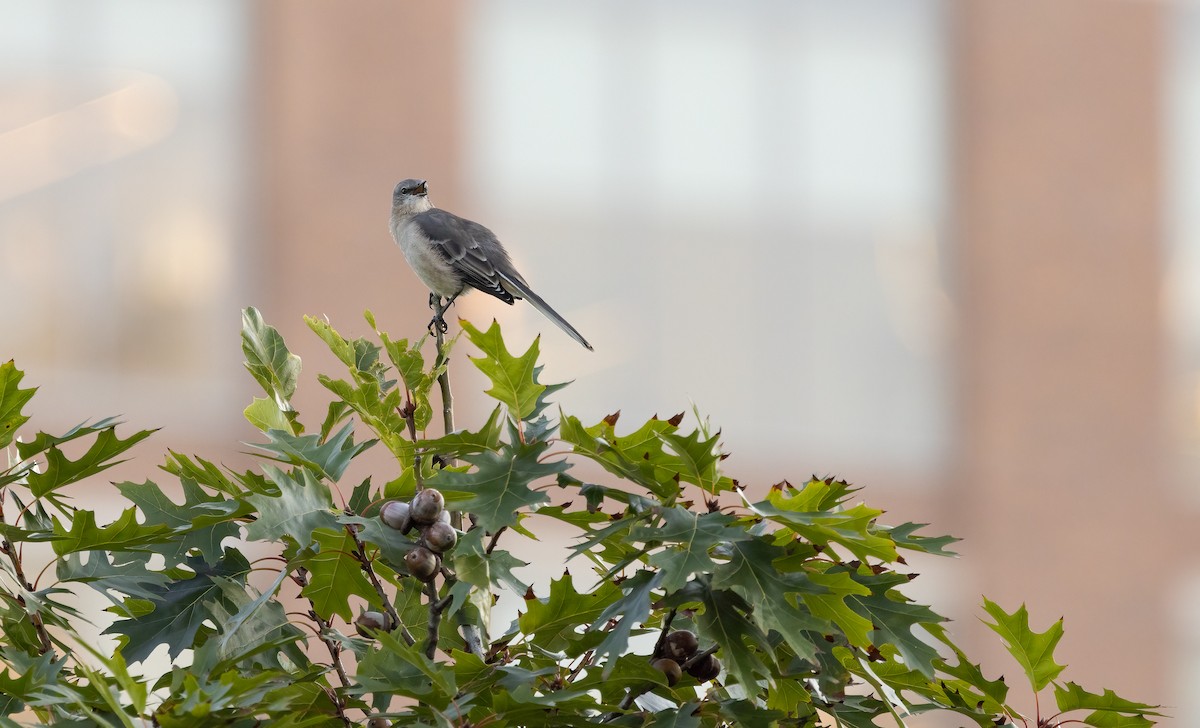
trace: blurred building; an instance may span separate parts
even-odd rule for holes
[[[753,487],[835,473],[863,486],[866,501],[964,538],[958,562],[929,565],[918,586],[991,672],[1014,672],[976,622],[981,593],[1010,607],[1026,601],[1037,629],[1066,616],[1061,656],[1075,682],[1173,706],[1171,725],[1198,725],[1200,672],[1195,533],[1200,416],[1200,6],[1111,0],[635,2],[556,3],[543,0],[323,4],[114,1],[0,2],[0,357],[14,357],[41,389],[33,409],[46,429],[119,412],[135,427],[164,426],[129,477],[155,477],[149,464],[168,447],[235,460],[252,431],[238,416],[252,392],[240,365],[238,309],[256,304],[306,362],[301,411],[324,401],[314,373],[333,366],[300,317],[325,314],[340,330],[365,335],[367,307],[389,331],[417,336],[428,317],[424,294],[385,229],[391,188],[399,178],[427,177],[435,203],[486,223],[507,240],[523,273],[598,349],[590,355],[523,308],[473,295],[457,311],[481,323],[496,316],[518,345],[542,331],[548,379],[575,379],[559,401],[589,421],[621,408],[628,420],[698,408],[723,430],[730,472]],[[470,419],[470,385],[459,385],[460,419]]]

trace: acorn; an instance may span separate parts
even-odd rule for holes
[[[427,547],[436,553],[441,554],[453,549],[457,542],[457,533],[454,528],[445,523],[439,521],[426,527],[423,534],[424,542]]]
[[[687,672],[693,677],[700,682],[706,682],[714,679],[721,673],[721,663],[714,655],[710,654],[704,658],[696,662],[687,668]]]
[[[659,658],[652,663],[653,667],[663,673],[666,679],[668,686],[672,687],[678,683],[682,676],[682,671],[678,663],[669,658]]]
[[[411,575],[423,582],[430,582],[438,572],[441,565],[441,558],[424,547],[417,547],[405,554],[405,563],[408,570]]]
[[[358,616],[354,622],[357,633],[361,636],[367,638],[373,637],[375,632],[388,630],[388,619],[383,613],[376,611],[365,611]]]
[[[392,500],[383,504],[380,510],[380,519],[388,526],[403,533],[408,531],[412,526],[412,522],[410,516],[410,506],[402,501]]]
[[[696,636],[693,632],[686,630],[680,630],[669,633],[664,641],[662,649],[663,656],[668,657],[679,663],[685,662],[697,653],[698,647],[698,641]]]
[[[430,524],[436,522],[444,509],[444,497],[437,489],[427,488],[416,493],[411,502],[410,511],[410,516],[416,524]]]

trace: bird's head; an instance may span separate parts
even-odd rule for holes
[[[406,179],[396,184],[393,194],[393,215],[412,215],[431,209],[432,205],[429,199],[426,181],[418,179]]]

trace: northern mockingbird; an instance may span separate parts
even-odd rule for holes
[[[578,331],[536,294],[512,264],[506,251],[494,233],[482,225],[434,207],[429,201],[426,180],[406,179],[394,187],[390,227],[392,235],[414,272],[431,291],[430,305],[436,313],[430,324],[446,331],[443,315],[457,297],[474,287],[513,305],[514,299],[523,298],[575,340],[589,350],[594,350]]]

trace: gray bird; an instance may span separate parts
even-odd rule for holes
[[[457,297],[474,288],[494,296],[512,305],[515,299],[525,299],[541,313],[588,350],[594,350],[578,331],[535,293],[513,265],[505,249],[493,232],[479,224],[434,207],[429,199],[426,180],[407,179],[394,186],[390,230],[411,268],[430,290],[430,306],[436,311],[429,327],[438,326],[443,333],[447,328],[442,316]]]

